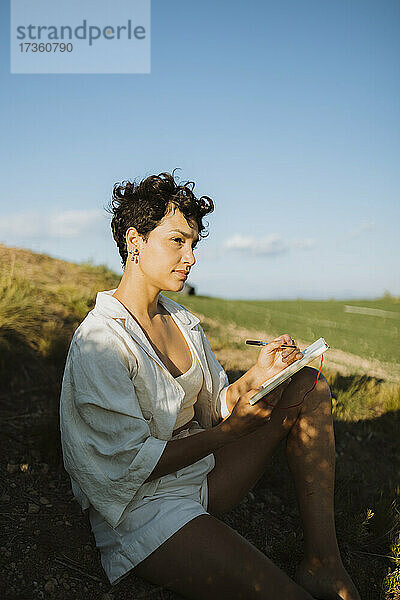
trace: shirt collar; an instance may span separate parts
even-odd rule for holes
[[[119,300],[113,296],[116,289],[113,289],[97,293],[96,302],[94,312],[103,314],[105,316],[116,319],[124,319],[130,322],[134,321],[136,323],[129,312]],[[184,326],[191,329],[201,321],[188,310],[179,304],[163,295],[159,293],[159,300],[166,310],[177,320]]]

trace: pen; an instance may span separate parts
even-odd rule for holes
[[[246,340],[246,342],[245,343],[249,345],[264,346],[268,345],[271,342],[267,342],[258,340]],[[295,348],[298,346],[282,343],[281,348]]]

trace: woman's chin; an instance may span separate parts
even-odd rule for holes
[[[185,282],[184,280],[180,281],[177,281],[171,282],[169,286],[164,288],[164,291],[178,292],[182,290],[184,288]]]
[[[185,282],[186,281],[179,281],[181,282],[177,282],[175,291],[180,291],[184,288]]]

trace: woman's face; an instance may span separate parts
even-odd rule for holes
[[[139,248],[139,259],[138,264],[133,265],[146,280],[151,285],[161,290],[179,291],[183,288],[191,267],[196,263],[193,251],[198,241],[198,228],[196,223],[189,224],[181,212],[175,208],[165,215],[158,226],[150,232],[147,242],[133,233],[134,229],[128,230],[128,248]],[[134,236],[135,242],[132,237],[130,243],[129,238],[130,234]]]

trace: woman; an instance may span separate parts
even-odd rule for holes
[[[298,348],[281,349],[283,342],[295,344],[286,333],[261,350],[255,365],[231,385],[212,351],[197,318],[183,307],[162,295],[161,290],[180,292],[195,261],[194,249],[204,230],[203,217],[214,209],[209,197],[195,198],[192,184],[178,185],[171,174],[163,173],[136,184],[128,182],[115,186],[111,205],[113,234],[125,269],[118,289],[99,293],[95,306],[74,334],[65,367],[60,410],[64,464],[71,477],[73,492],[84,510],[89,508],[89,517],[105,572],[113,585],[130,572],[157,584],[163,585],[188,598],[332,599],[359,600],[358,594],[341,561],[336,539],[333,506],[335,453],[329,387],[322,377],[299,407],[299,402],[315,383],[316,371],[305,367],[287,384],[268,395],[268,401],[251,406],[248,401],[262,382],[302,356]],[[255,547],[216,517],[236,506],[261,477],[268,460],[281,439],[286,438],[287,458],[294,480],[304,530],[305,552],[294,582]]]

